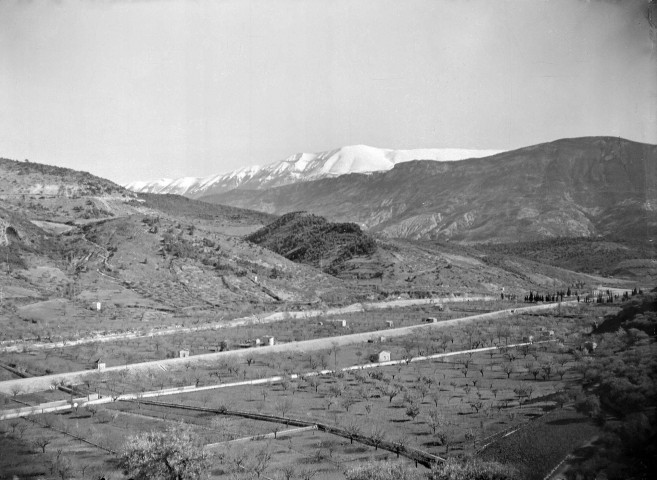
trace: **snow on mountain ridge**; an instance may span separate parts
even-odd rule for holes
[[[492,155],[502,152],[497,150],[479,150],[444,148],[433,149],[395,150],[378,148],[365,145],[352,145],[333,150],[316,153],[297,153],[283,160],[264,166],[249,166],[223,174],[217,174],[202,178],[194,177],[185,177],[177,179],[162,179],[151,182],[137,181],[129,183],[124,187],[137,192],[160,193],[176,193],[194,198],[239,188],[256,190],[354,173],[367,173],[391,170],[395,164],[415,160],[455,161],[471,158],[478,158]]]

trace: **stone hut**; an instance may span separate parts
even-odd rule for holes
[[[387,362],[391,360],[391,353],[388,351],[383,350],[378,353],[378,362]]]

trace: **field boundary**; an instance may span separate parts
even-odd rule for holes
[[[315,422],[271,415],[249,412],[211,409],[207,408],[153,401],[143,401],[142,403],[149,405],[203,412],[214,413],[219,415],[236,416],[244,418],[300,427],[314,427],[319,431],[342,437],[366,445],[386,450],[414,461],[428,468],[437,463],[444,463],[445,459],[422,450],[407,446],[401,444],[384,440],[377,441],[365,435],[357,434],[351,434],[339,427],[327,425],[320,422]]]

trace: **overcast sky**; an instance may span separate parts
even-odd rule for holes
[[[316,152],[356,143],[389,148],[422,148],[437,147],[509,149],[564,137],[610,135],[657,144],[657,55],[646,12],[648,0],[598,1],[570,0],[275,0],[27,1],[5,0],[0,1],[0,156],[82,169],[118,182],[216,174],[248,165],[271,163],[299,151]]]

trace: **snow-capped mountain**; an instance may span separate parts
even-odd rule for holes
[[[365,173],[391,170],[395,164],[415,160],[452,161],[490,156],[501,152],[496,150],[444,149],[389,150],[362,145],[356,145],[319,153],[298,153],[278,162],[263,166],[250,166],[227,173],[202,178],[192,177],[185,177],[177,179],[162,179],[154,181],[135,181],[124,186],[134,192],[161,193],[173,193],[195,198],[207,195],[220,193],[237,188],[243,189],[256,190],[354,173]]]

